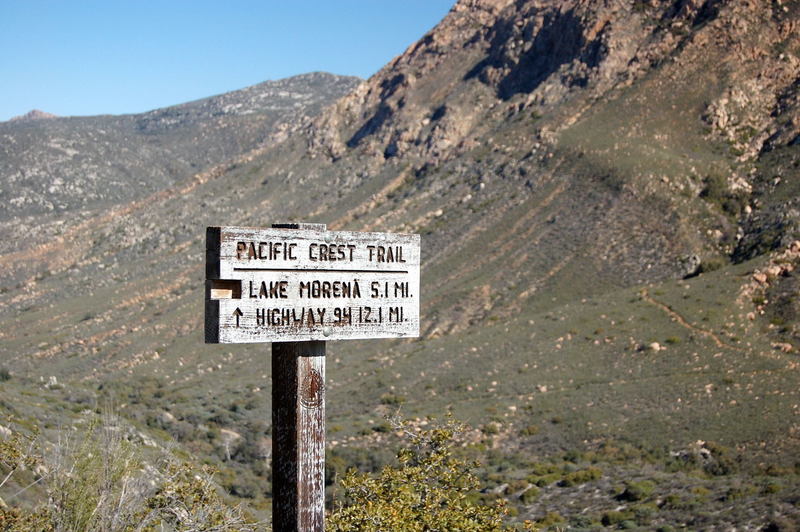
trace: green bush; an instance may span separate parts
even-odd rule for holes
[[[554,525],[560,524],[566,522],[566,519],[557,512],[548,512],[545,516],[535,523],[541,527],[548,527]]]
[[[520,494],[519,499],[523,504],[530,504],[539,496],[540,492],[539,488],[535,486],[530,486],[529,488]]]
[[[648,524],[653,517],[658,513],[658,507],[653,503],[645,503],[631,506],[629,510],[633,512],[636,523],[640,525]]]
[[[650,497],[653,493],[655,489],[655,484],[650,481],[641,481],[639,482],[627,482],[625,489],[622,493],[617,496],[619,500],[635,502],[644,500]]]
[[[226,505],[220,498],[210,470],[197,470],[188,463],[178,463],[167,455],[146,464],[141,447],[127,438],[125,428],[112,416],[104,416],[103,420],[92,418],[83,433],[66,432],[44,457],[33,444],[22,445],[23,439],[18,433],[0,443],[0,464],[9,469],[4,478],[8,480],[24,463],[29,468],[42,462],[48,472],[38,479],[44,491],[42,499],[33,503],[32,510],[0,505],[0,525],[6,531],[70,531],[101,530],[109,532],[124,531],[188,530],[247,531],[256,530],[259,525],[247,522],[239,508]]]
[[[603,514],[601,519],[601,523],[605,526],[613,526],[618,525],[623,522],[631,519],[633,516],[632,512],[628,511],[608,511]]]
[[[558,481],[562,478],[563,472],[563,468],[554,464],[542,463],[535,463],[532,468],[532,474],[528,476],[526,480],[533,485],[540,487],[545,487]]]
[[[576,464],[583,459],[583,453],[577,450],[573,449],[568,451],[564,455],[564,460]]]
[[[730,487],[722,498],[723,501],[730,502],[742,499],[747,498],[757,493],[758,489],[754,486],[749,484],[739,484]]]
[[[509,482],[506,488],[505,493],[508,495],[519,492],[526,489],[530,484],[525,480],[520,479],[518,480],[514,480]]]
[[[400,406],[406,402],[406,398],[402,395],[390,394],[387,393],[382,395],[380,399],[381,404],[385,405],[394,406]]]
[[[717,476],[728,475],[737,472],[739,468],[738,459],[734,455],[732,450],[720,444],[708,440],[705,444],[705,448],[709,450],[713,459],[708,461],[704,466],[704,470],[708,473]]]
[[[727,263],[723,260],[718,258],[709,258],[702,261],[697,271],[699,274],[706,273],[718,270],[722,268]]]
[[[602,476],[602,469],[593,466],[588,467],[588,468],[571,472],[566,474],[559,484],[561,487],[570,487],[586,483],[591,481],[600,479]]]
[[[720,174],[713,174],[708,176],[704,181],[705,186],[701,192],[700,197],[718,206],[726,213],[732,216],[738,216],[747,203],[747,199],[746,195],[740,192],[733,192],[728,185],[726,177]]]
[[[556,464],[539,462],[532,465],[532,474],[536,476],[543,476],[562,472],[562,468]]]
[[[344,494],[327,520],[327,527],[330,532],[360,530],[396,530],[413,531],[436,530],[485,531],[509,530],[502,522],[506,510],[502,501],[488,505],[475,504],[479,498],[474,495],[479,485],[471,464],[455,456],[453,438],[460,426],[451,422],[443,426],[428,430],[412,431],[406,425],[402,426],[410,438],[410,445],[397,453],[398,466],[385,466],[378,474],[360,473],[352,468],[341,482]]]
[[[691,489],[691,493],[698,497],[701,500],[706,500],[711,493],[709,489],[703,486],[698,486]]]
[[[491,422],[484,425],[480,430],[486,435],[495,435],[499,434],[498,424],[494,422]]]
[[[666,496],[662,502],[661,507],[667,509],[680,509],[683,505],[683,501],[680,495],[675,493],[671,493]]]

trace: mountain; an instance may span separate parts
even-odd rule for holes
[[[9,121],[29,121],[45,119],[53,118],[57,118],[57,115],[45,112],[37,109],[34,109],[23,115],[16,116],[9,119]]]
[[[136,200],[185,179],[202,170],[263,146],[280,141],[290,132],[290,125],[318,112],[320,108],[353,88],[361,80],[324,73],[312,73],[276,81],[269,81],[237,91],[184,104],[135,115],[60,118],[33,111],[20,119],[0,123],[0,174],[4,177],[0,192],[0,222],[11,232],[20,223],[40,226],[85,211],[93,211]]]
[[[555,510],[573,528],[629,522],[642,527],[761,528],[772,519],[797,521],[798,384],[798,311],[800,132],[800,6],[796,2],[720,1],[621,2],[461,0],[440,24],[368,80],[317,113],[286,118],[283,134],[242,132],[237,152],[212,130],[199,146],[222,144],[216,164],[182,136],[170,137],[171,118],[152,124],[186,173],[164,171],[123,194],[98,185],[96,204],[72,196],[38,219],[58,195],[43,188],[10,188],[23,199],[5,212],[9,234],[0,257],[2,359],[25,396],[2,405],[18,418],[53,420],[101,400],[112,400],[123,417],[223,466],[229,491],[262,500],[267,473],[250,451],[269,434],[268,346],[202,346],[205,225],[265,226],[276,221],[327,222],[328,228],[422,233],[422,336],[419,340],[332,342],[328,348],[329,463],[377,467],[393,440],[381,417],[399,410],[419,424],[450,409],[477,428],[463,437],[467,448],[483,453],[485,481],[519,508],[519,517],[538,519]],[[229,459],[217,435],[221,428],[240,434],[240,453]],[[599,463],[604,475],[593,486],[568,475]],[[638,482],[651,482],[650,495],[634,495],[616,487]],[[38,123],[84,131],[78,119],[54,119]],[[28,161],[11,149],[15,162],[3,175],[26,171]],[[542,495],[533,501],[517,498],[539,482]],[[36,386],[55,375],[64,388]]]

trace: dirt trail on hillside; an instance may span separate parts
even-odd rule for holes
[[[653,298],[648,294],[647,289],[642,289],[641,294],[642,298],[649,303],[652,304],[666,312],[672,319],[682,326],[694,332],[712,339],[718,347],[731,349],[737,351],[743,351],[743,349],[725,342],[716,334],[712,331],[700,328],[690,323],[681,315],[665,304]]]

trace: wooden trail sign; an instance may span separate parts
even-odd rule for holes
[[[238,227],[209,227],[207,231],[206,260],[205,337],[207,343],[272,342],[273,506],[273,529],[277,532],[324,531],[325,361],[326,340],[407,337],[419,336],[420,235],[349,232],[327,232],[325,224],[277,224],[269,229]]]
[[[283,229],[263,229],[239,227],[210,227],[207,231],[206,343],[237,343],[406,337],[417,337],[419,332],[419,274],[420,258],[419,235],[354,232],[329,232],[319,228],[290,231]]]

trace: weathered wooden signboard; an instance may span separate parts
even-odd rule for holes
[[[324,224],[298,224],[276,224],[271,228],[209,227],[206,236],[205,342],[210,343],[249,343],[272,342],[273,500],[273,529],[277,532],[324,532],[325,378],[326,340],[410,337],[419,336],[420,262],[420,235],[355,232],[329,232]]]
[[[275,228],[211,227],[207,229],[206,288],[206,343],[240,343],[379,338],[415,337],[419,334],[420,235],[380,233],[328,231],[318,229],[290,230]]]

